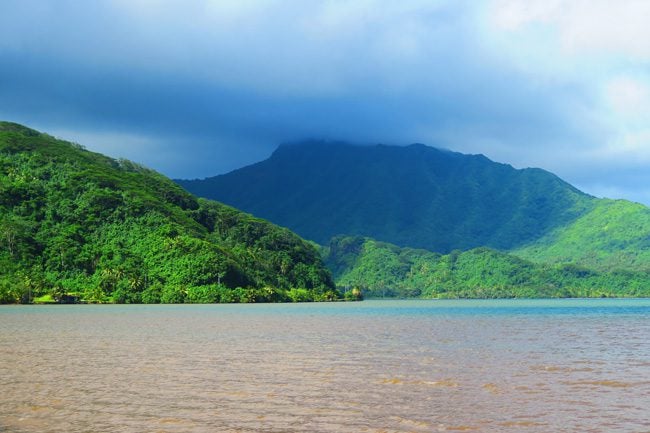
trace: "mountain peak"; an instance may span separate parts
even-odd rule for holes
[[[296,155],[311,155],[319,158],[323,156],[327,158],[339,155],[355,154],[378,157],[384,156],[390,158],[408,158],[413,156],[433,158],[454,158],[459,159],[468,158],[493,163],[484,154],[470,155],[464,154],[444,148],[418,143],[414,143],[407,145],[398,145],[381,143],[369,144],[352,143],[340,140],[324,140],[311,139],[302,141],[281,143],[272,154],[270,158],[279,157],[292,157]]]
[[[280,146],[269,159],[224,175],[199,181],[180,181],[181,185],[196,194],[222,201],[292,229],[304,237],[325,245],[334,235],[345,234],[366,236],[403,246],[423,248],[441,252],[484,246],[503,249],[514,248],[538,238],[559,225],[576,218],[589,206],[589,197],[547,171],[516,170],[509,165],[493,162],[483,155],[467,155],[418,143],[405,146],[383,145],[354,145],[339,141],[310,140],[305,142]]]

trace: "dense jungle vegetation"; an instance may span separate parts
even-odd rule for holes
[[[405,248],[359,236],[351,237],[340,236],[333,239],[325,250],[326,261],[333,272],[337,283],[345,289],[358,288],[368,297],[378,297],[469,298],[554,297],[650,297],[650,273],[642,271],[616,270],[608,271],[598,271],[574,264],[541,264],[528,261],[513,255],[482,247],[463,252],[455,251],[445,255],[424,250]]]
[[[339,144],[331,148],[335,156],[329,160],[324,145],[281,147],[268,163],[234,172],[241,185],[228,180],[232,193],[254,201],[259,192],[249,192],[250,185],[266,185],[265,200],[271,197],[306,203],[302,216],[324,236],[337,225],[365,230],[383,224],[385,232],[422,240],[440,238],[442,252],[399,246],[364,236],[335,236],[320,253],[317,246],[284,229],[223,204],[193,196],[163,175],[127,160],[113,159],[16,124],[0,121],[0,303],[41,302],[189,303],[314,301],[374,297],[462,298],[650,296],[650,208],[632,202],[591,198],[543,170],[517,170],[479,156],[468,156],[417,145],[404,148],[378,146],[369,150]],[[247,182],[248,170],[265,176],[268,182]],[[471,248],[477,242],[513,247],[503,251],[483,246]],[[294,181],[295,174],[304,171],[304,182]],[[462,184],[450,187],[456,177],[464,175]],[[407,175],[409,164],[417,162],[414,174]],[[389,170],[377,180],[376,171]],[[295,189],[284,191],[288,181]],[[334,161],[347,168],[339,171]],[[299,212],[286,207],[281,212]]]
[[[0,303],[30,302],[35,300],[136,303],[320,301],[340,298],[316,248],[288,230],[216,202],[196,198],[162,175],[127,160],[117,160],[85,150],[82,146],[60,140],[17,124],[0,122]]]

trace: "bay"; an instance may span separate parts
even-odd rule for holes
[[[122,305],[0,306],[0,432],[429,432],[434,431],[525,432],[650,432],[650,299],[576,299],[568,300],[365,301],[360,303],[222,305]]]

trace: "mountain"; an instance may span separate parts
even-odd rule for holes
[[[512,252],[519,256],[536,262],[551,263],[575,263],[588,267],[603,270],[619,269],[650,272],[650,209],[644,205],[623,200],[595,199],[592,209],[568,224],[556,228],[538,240],[521,248],[516,249]]]
[[[457,251],[444,255],[424,250],[405,248],[363,237],[349,237],[341,236],[333,238],[325,252],[326,261],[339,285],[348,288],[359,288],[367,297],[479,298],[530,297],[617,297],[626,296],[645,297],[650,296],[650,273],[625,271],[596,271],[570,264],[542,264],[534,263],[513,255],[486,248],[478,248],[463,252]]]
[[[549,172],[539,169],[515,169],[509,165],[496,163],[481,155],[467,155],[417,144],[405,147],[380,145],[372,146],[357,146],[340,143],[309,142],[300,144],[281,146],[266,160],[223,175],[200,180],[176,181],[189,191],[203,197],[219,200],[293,230],[304,237],[324,245],[334,236],[341,234],[362,235],[398,245],[446,253],[456,249],[464,250],[484,246],[502,250],[521,248],[571,223],[594,208],[594,200]]]
[[[317,250],[310,244],[288,230],[219,203],[196,198],[162,175],[127,160],[117,160],[85,150],[79,145],[63,141],[14,123],[0,122],[0,303],[25,301],[38,297],[63,300],[78,299],[94,302],[237,302],[334,299],[339,296]]]
[[[519,169],[492,161],[482,155],[467,155],[418,144],[407,146],[358,146],[337,142],[307,142],[281,146],[266,160],[222,175],[200,180],[178,180],[179,184],[197,195],[219,200],[291,229],[306,238],[327,246],[332,237],[339,235],[363,236],[402,247],[419,248],[443,254],[483,247],[510,252],[528,261],[543,264],[571,264],[599,271],[621,270],[650,272],[650,209],[643,205],[622,200],[598,199],[583,193],[549,172],[535,168]]]

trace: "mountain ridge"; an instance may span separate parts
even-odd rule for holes
[[[440,252],[484,246],[500,249],[521,247],[586,213],[592,206],[589,196],[547,171],[535,168],[517,169],[508,164],[495,163],[483,155],[469,155],[419,144],[404,146],[356,146],[341,142],[330,143],[312,142],[279,146],[268,159],[215,177],[192,181],[176,180],[180,185],[200,196],[217,199],[290,228],[306,238],[325,244],[334,236],[341,234],[361,235],[396,244]]]

